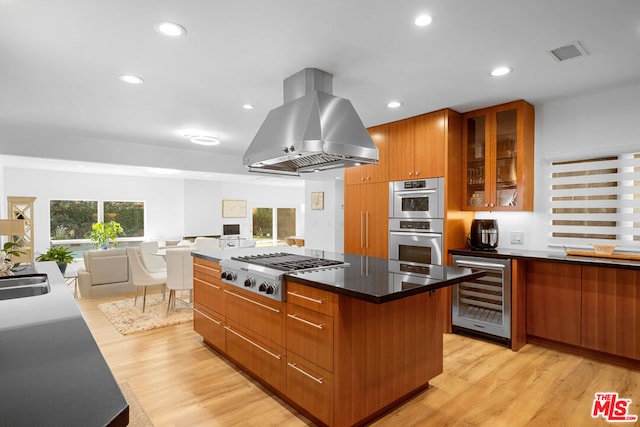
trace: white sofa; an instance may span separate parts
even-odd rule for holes
[[[84,253],[84,268],[78,269],[78,285],[81,297],[97,297],[111,295],[124,292],[135,291],[135,289],[129,269],[129,265],[125,248],[115,248],[113,249],[89,251]]]

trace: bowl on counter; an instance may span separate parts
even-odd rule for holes
[[[615,248],[619,245],[611,244],[591,244],[593,247],[596,254],[601,255],[610,255],[614,252]]]

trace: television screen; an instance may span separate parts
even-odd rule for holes
[[[239,235],[240,233],[240,228],[239,224],[224,224],[223,227],[223,235]]]

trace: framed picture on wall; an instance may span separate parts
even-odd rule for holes
[[[311,195],[311,209],[316,210],[323,210],[324,208],[324,192],[312,192]]]
[[[222,200],[222,216],[225,218],[247,218],[247,200]]]

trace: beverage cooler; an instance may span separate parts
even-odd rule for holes
[[[510,343],[511,337],[511,260],[470,256],[454,255],[453,260],[455,266],[469,268],[473,271],[486,271],[486,275],[477,279],[463,282],[453,287],[452,308],[452,323],[454,332],[477,334],[503,342]]]

